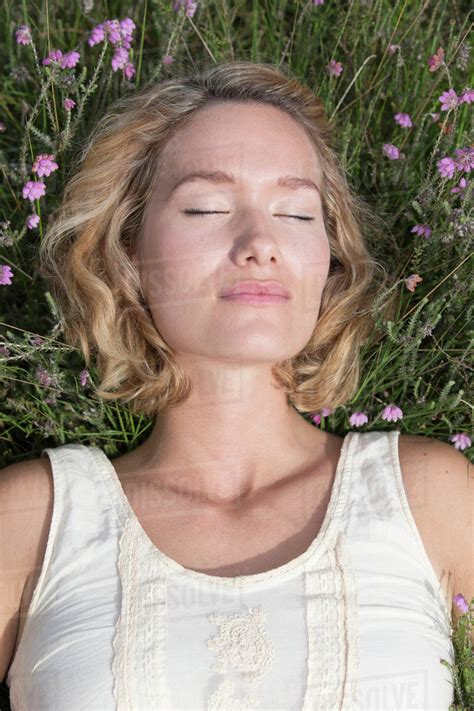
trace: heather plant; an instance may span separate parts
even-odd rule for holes
[[[83,0],[75,4],[46,0],[34,5],[7,2],[2,5],[0,151],[2,178],[0,240],[0,367],[1,371],[0,466],[38,456],[42,449],[73,441],[101,447],[110,458],[137,446],[149,433],[153,420],[120,401],[96,396],[100,375],[95,361],[64,342],[60,312],[47,282],[37,271],[37,253],[51,214],[60,201],[62,188],[77,164],[83,146],[97,119],[111,102],[146,85],[212,63],[239,59],[270,62],[287,68],[321,97],[333,128],[337,151],[351,186],[375,212],[379,222],[365,235],[372,254],[384,265],[389,276],[385,291],[371,306],[376,327],[361,352],[360,382],[351,399],[337,408],[325,407],[305,415],[317,426],[342,435],[350,428],[366,431],[398,427],[404,432],[424,435],[448,442],[472,460],[472,346],[473,342],[472,239],[472,105],[474,98],[470,44],[471,16],[460,3],[425,2],[316,0],[305,2],[227,3],[151,0],[132,3]],[[473,708],[472,612],[461,601],[473,591],[456,591],[462,614],[452,625],[456,658],[452,670],[456,709]]]

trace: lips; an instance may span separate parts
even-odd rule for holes
[[[267,294],[281,296],[286,298],[290,298],[290,295],[288,291],[280,282],[274,281],[250,280],[239,282],[230,287],[224,289],[220,294],[221,297],[242,294],[251,294],[256,295]]]

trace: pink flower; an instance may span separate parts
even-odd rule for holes
[[[456,166],[459,171],[463,171],[469,173],[474,167],[474,148],[469,147],[469,148],[460,149],[456,149],[455,151],[456,159],[455,157]]]
[[[453,601],[456,605],[463,613],[467,613],[469,609],[469,606],[466,599],[465,598],[462,594],[458,594],[453,597]]]
[[[422,283],[423,279],[420,275],[416,274],[412,274],[405,280],[406,288],[413,293],[418,283]]]
[[[400,126],[408,128],[412,127],[412,121],[410,115],[406,113],[397,113],[394,117],[395,120]]]
[[[174,2],[173,9],[175,12],[179,11],[180,7],[185,7],[185,12],[187,16],[192,18],[194,16],[197,6],[197,2],[193,2],[190,0],[177,0]]]
[[[360,426],[368,422],[368,418],[366,414],[363,412],[358,411],[352,414],[349,419],[351,426]]]
[[[456,169],[456,165],[452,158],[446,156],[438,161],[437,164],[438,169],[442,177],[452,178]]]
[[[29,230],[33,229],[39,224],[40,220],[39,216],[37,214],[33,213],[28,216],[26,220],[26,225]]]
[[[10,278],[14,275],[9,265],[0,264],[0,285],[8,285],[12,283]]]
[[[452,193],[464,193],[469,181],[468,181],[463,177],[459,180],[458,186],[454,187],[449,191]]]
[[[54,50],[50,51],[47,57],[42,60],[42,64],[44,65],[48,65],[52,63],[59,63],[61,60],[63,55],[61,50]]]
[[[425,238],[429,238],[431,234],[431,230],[429,226],[426,224],[417,224],[411,228],[411,233],[415,233],[420,236],[425,236]]]
[[[58,164],[54,160],[55,156],[51,154],[41,154],[36,157],[32,167],[32,172],[37,174],[40,177],[46,176],[47,177],[58,168]]]
[[[92,29],[90,37],[87,41],[89,46],[93,46],[103,41],[105,37],[104,27],[101,23]]]
[[[120,30],[120,26],[118,20],[114,19],[115,20],[107,20],[104,24],[104,28],[107,34],[108,41],[114,45],[116,45],[121,41],[122,37]]]
[[[450,435],[448,439],[452,442],[454,442],[454,447],[459,450],[463,450],[471,446],[471,440],[469,436],[465,433],[461,432],[462,433],[457,433]]]
[[[324,407],[321,412],[322,413],[315,413],[311,418],[314,423],[318,425],[320,424],[322,417],[326,417],[330,415],[334,411],[330,408],[326,407]]]
[[[470,89],[465,89],[459,98],[459,103],[466,103],[471,104],[474,100],[474,90]]]
[[[132,19],[128,17],[120,21],[120,26],[128,36],[132,36],[133,33],[136,28],[136,26]]]
[[[5,126],[4,122],[0,121],[0,133],[4,133],[6,130],[6,124]]]
[[[172,55],[164,55],[162,59],[163,64],[168,65],[172,64],[174,61],[174,59]]]
[[[130,81],[135,74],[136,72],[134,65],[130,62],[127,62],[127,63],[124,68],[124,72],[125,76]]]
[[[87,369],[83,369],[79,374],[80,384],[84,387],[87,383],[90,378],[89,373]]]
[[[27,181],[23,188],[23,198],[28,199],[33,202],[36,199],[38,199],[45,195],[46,190],[46,186],[43,182],[39,181]]]
[[[61,58],[60,62],[60,66],[62,69],[75,67],[78,62],[80,58],[80,53],[76,51],[71,51],[66,54]]]
[[[76,102],[73,100],[69,98],[66,98],[63,103],[64,109],[67,111],[71,110],[75,105],[76,107]]]
[[[449,91],[445,91],[443,94],[438,97],[441,104],[441,110],[444,111],[456,108],[459,102],[459,99],[454,90],[450,89]]]
[[[33,345],[38,345],[38,346],[45,342],[45,340],[43,337],[37,336],[39,337],[34,337],[30,339],[30,343]]]
[[[394,144],[385,143],[383,146],[383,151],[387,157],[391,160],[395,160],[405,158],[404,154],[400,152],[398,148]]]
[[[444,51],[442,47],[439,47],[436,53],[428,59],[429,72],[437,71],[442,64],[444,64]]]
[[[433,122],[435,122],[440,118],[440,114],[439,112],[437,113],[431,113],[429,114],[432,119]]]
[[[381,418],[388,421],[396,421],[403,418],[403,413],[401,409],[397,406],[392,404],[385,407],[382,413]]]
[[[340,76],[343,70],[343,67],[341,63],[336,61],[333,58],[326,67],[327,70],[330,75],[335,76]]]
[[[16,43],[26,45],[31,44],[32,40],[31,33],[31,29],[26,25],[20,25],[19,29],[16,32]]]
[[[36,369],[36,376],[41,385],[48,387],[54,383],[53,377],[49,374],[47,370],[40,366]]]
[[[319,6],[323,4],[325,0],[313,0],[313,5],[315,6]]]
[[[400,50],[400,45],[398,44],[390,44],[388,47],[388,51],[390,54],[394,54],[399,48]]]
[[[124,68],[129,59],[128,49],[122,48],[117,48],[114,53],[111,63],[113,71]]]

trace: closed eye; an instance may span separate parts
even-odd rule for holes
[[[183,213],[190,215],[194,215],[217,214],[228,214],[227,212],[221,211],[202,211],[195,209],[185,209]],[[287,215],[276,215],[279,216],[288,217],[290,218],[307,221],[311,221],[315,218],[305,216]]]

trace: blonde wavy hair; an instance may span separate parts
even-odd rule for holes
[[[386,268],[371,256],[362,235],[370,229],[382,235],[377,217],[360,197],[353,194],[332,144],[331,129],[320,98],[280,66],[238,60],[205,67],[187,75],[155,83],[118,99],[96,123],[80,156],[78,171],[67,181],[60,206],[51,214],[39,251],[38,270],[48,281],[58,308],[65,343],[81,349],[88,367],[95,354],[100,381],[94,392],[104,400],[119,400],[128,405],[132,413],[151,417],[188,399],[193,385],[174,359],[174,351],[159,334],[146,304],[139,274],[130,256],[141,238],[144,215],[168,140],[204,106],[223,101],[254,101],[272,105],[286,112],[303,127],[315,147],[322,169],[322,207],[330,248],[330,269],[322,295],[318,320],[310,340],[296,356],[274,365],[272,371],[278,385],[287,393],[287,402],[301,412],[319,412],[324,406],[334,409],[350,400],[357,391],[360,373],[360,349],[374,329],[371,307],[384,293],[387,280]]]

